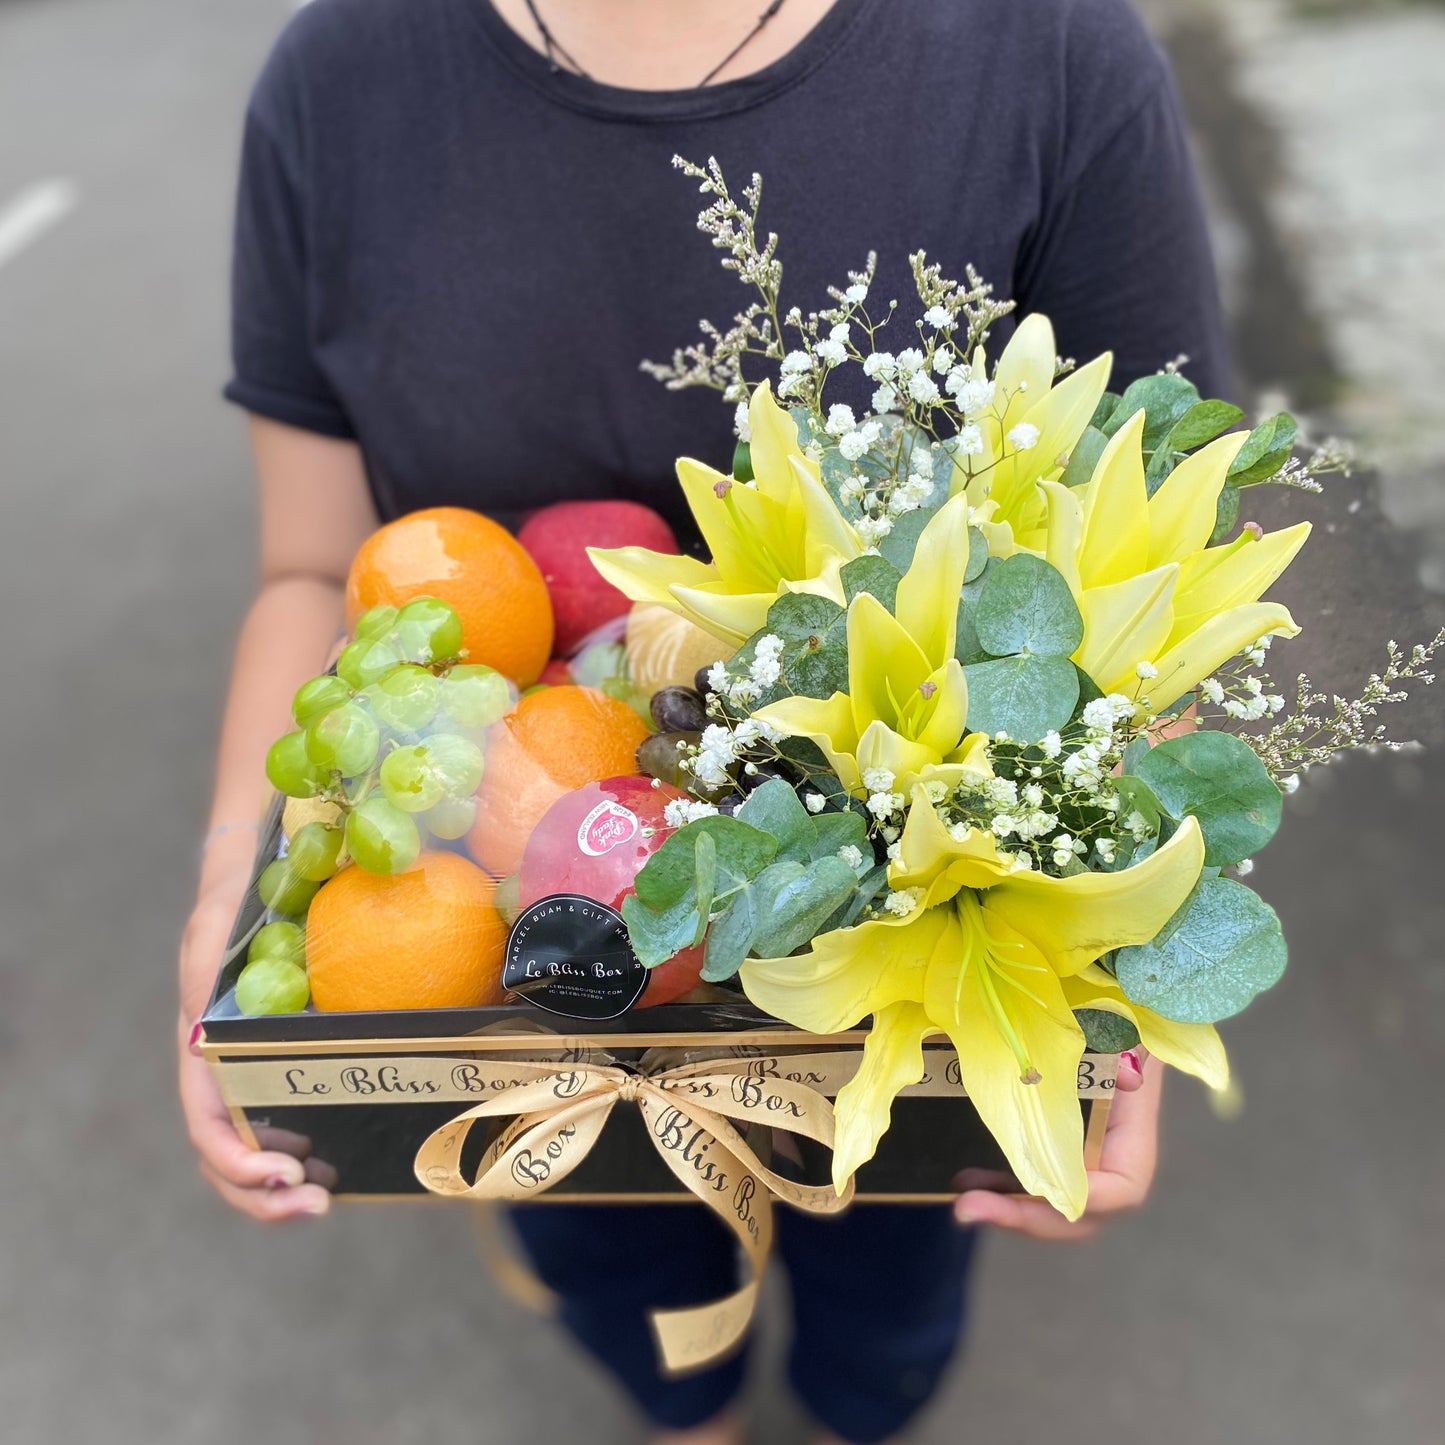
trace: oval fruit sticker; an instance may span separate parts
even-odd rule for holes
[[[590,856],[599,857],[634,838],[640,830],[640,823],[635,813],[613,801],[608,800],[598,803],[582,820],[577,831],[577,843],[580,850]]]

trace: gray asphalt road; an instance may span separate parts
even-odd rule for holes
[[[638,1439],[638,1428],[608,1388],[549,1328],[504,1304],[475,1265],[466,1216],[442,1207],[351,1206],[319,1226],[267,1233],[227,1214],[195,1177],[171,1093],[172,951],[190,893],[227,649],[251,580],[253,512],[239,422],[215,397],[224,369],[224,259],[238,121],[247,84],[284,12],[279,0],[12,0],[0,5],[0,209],[38,182],[70,181],[79,204],[0,267],[0,760],[0,1437],[16,1445],[103,1440],[119,1445],[270,1445]],[[1150,1210],[1081,1249],[991,1241],[979,1275],[972,1342],[917,1439],[1053,1438],[1100,1445],[1139,1441],[1418,1445],[1437,1438],[1445,1400],[1438,1355],[1445,1319],[1442,1133],[1434,1083],[1445,1042],[1444,906],[1438,880],[1445,769],[1435,759],[1363,759],[1302,792],[1257,879],[1292,934],[1294,962],[1288,981],[1227,1031],[1244,1093],[1244,1114],[1225,1123],[1187,1081],[1172,1089],[1164,1165]],[[1374,663],[1370,637],[1420,635],[1445,606],[1412,590],[1413,542],[1387,529],[1366,478],[1302,506],[1323,525],[1287,591],[1311,632],[1291,653],[1329,685],[1352,683]],[[765,1442],[797,1439],[801,1424],[765,1361],[757,1381]],[[1440,738],[1439,707],[1413,709],[1414,730]]]

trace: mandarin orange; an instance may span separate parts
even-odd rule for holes
[[[361,547],[351,565],[346,587],[346,616],[349,629],[367,609],[381,605],[400,606],[416,596],[435,596],[452,606],[461,619],[469,662],[489,665],[524,687],[535,681],[552,654],[553,616],[545,582],[534,560],[505,528],[476,512],[454,507],[438,507],[410,513],[380,528]]]
[[[573,685],[548,687],[525,696],[488,738],[485,772],[479,796],[478,818],[467,840],[474,856],[493,876],[502,877],[517,871],[528,836],[559,797],[585,784],[636,771],[636,750],[651,730],[630,706],[596,689]]]
[[[501,1003],[505,994],[500,981],[508,928],[495,907],[495,881],[462,856],[441,851],[423,853],[410,869],[392,876],[376,876],[353,865],[334,875],[316,894],[307,917],[306,960],[313,1002],[320,1011],[341,1011],[468,1007]]]

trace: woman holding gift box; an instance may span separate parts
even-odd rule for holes
[[[700,316],[733,313],[732,283],[696,245],[689,209],[668,166],[672,154],[717,155],[731,171],[767,173],[766,219],[799,248],[785,291],[805,309],[876,247],[879,295],[908,293],[904,251],[920,242],[954,274],[969,260],[1023,311],[1047,311],[1066,355],[1113,349],[1122,382],[1186,353],[1205,395],[1224,390],[1224,349],[1212,266],[1174,98],[1164,64],[1124,0],[774,0],[759,16],[725,0],[590,0],[315,0],[286,30],[258,82],[247,118],[236,231],[232,399],[249,411],[261,492],[261,586],[238,645],[199,893],[181,950],[181,1094],[203,1172],[234,1207],[268,1221],[327,1211],[326,1180],[275,1137],[260,1154],[244,1146],[191,1044],[250,867],[265,745],[282,729],[289,697],[335,640],[350,558],[379,521],[437,503],[472,507],[513,523],[526,508],[565,498],[629,497],[653,506],[690,537],[671,467],[682,453],[725,464],[733,448],[729,412],[700,391],[665,394],[637,366],[667,354]],[[795,1300],[794,1386],[832,1439],[862,1442],[893,1436],[930,1397],[960,1336],[974,1222],[1069,1239],[1144,1198],[1153,1169],[1160,1073],[1125,1055],[1101,1170],[1092,1175],[1088,1218],[1071,1226],[1043,1203],[973,1190],[948,1208],[870,1206],[829,1221],[782,1213],[779,1244]],[[737,1441],[740,1360],[673,1382],[657,1375],[646,1311],[725,1294],[736,1262],[727,1232],[699,1206],[609,1211],[552,1206],[516,1216],[522,1238],[576,1337],[620,1379],[664,1440]]]

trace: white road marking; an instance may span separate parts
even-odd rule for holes
[[[0,268],[12,260],[65,217],[79,202],[79,190],[73,182],[65,178],[53,178],[30,185],[0,208]]]

